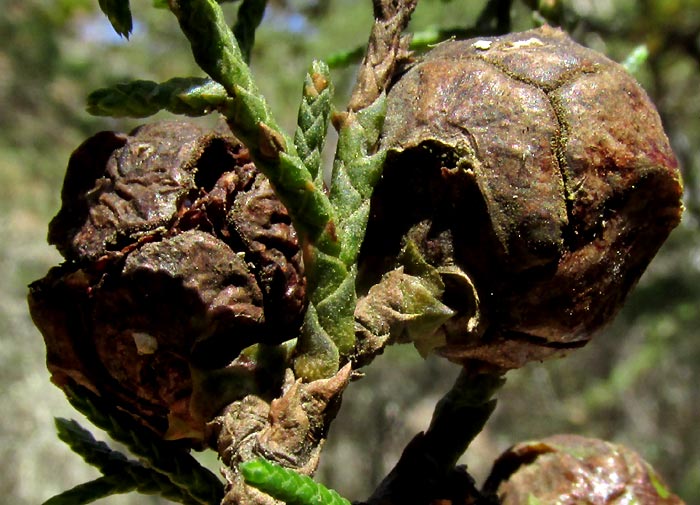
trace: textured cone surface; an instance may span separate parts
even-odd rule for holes
[[[600,440],[573,435],[556,435],[539,441],[526,442],[515,445],[499,457],[485,485],[486,491],[497,494],[502,505],[556,504],[561,505],[610,505],[628,503],[643,505],[683,505],[683,501],[668,490],[662,479],[639,454],[625,447]]]
[[[196,387],[190,367],[197,367],[200,379],[209,371],[230,365],[243,348],[259,342],[274,344],[296,336],[305,308],[305,283],[297,238],[286,211],[263,176],[250,161],[247,149],[228,133],[207,131],[187,123],[171,122],[145,125],[128,135],[105,132],[95,135],[77,149],[70,160],[62,194],[63,206],[50,225],[49,238],[67,260],[30,286],[29,302],[32,316],[47,345],[47,365],[59,387],[74,381],[104,396],[163,435],[199,438],[205,420],[216,412],[196,411],[190,400]],[[233,363],[239,368],[228,375],[245,384],[245,369],[253,370],[253,363]],[[200,400],[199,404],[215,410],[215,403]]]
[[[596,52],[576,44],[561,31],[546,27],[500,37],[445,42],[426,54],[402,76],[389,92],[387,117],[382,143],[390,151],[383,177],[373,197],[371,218],[363,251],[364,265],[391,264],[405,239],[415,242],[428,262],[438,267],[459,267],[469,276],[478,291],[484,325],[477,333],[447,324],[447,344],[439,352],[456,361],[479,360],[509,369],[584,345],[594,331],[612,318],[664,240],[680,220],[682,187],[677,163],[654,106],[636,81],[619,65]],[[462,300],[448,288],[442,301],[459,311]]]

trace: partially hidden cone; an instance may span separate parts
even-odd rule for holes
[[[484,486],[487,493],[498,495],[501,505],[526,505],[541,504],[576,505],[580,504],[607,505],[626,503],[644,505],[684,505],[683,501],[669,490],[663,480],[648,463],[636,452],[621,445],[583,436],[564,434],[517,444],[506,451],[496,460],[493,469]]]

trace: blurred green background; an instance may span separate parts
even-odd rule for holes
[[[621,61],[637,44],[648,44],[651,56],[638,77],[658,106],[674,148],[682,164],[686,187],[684,219],[649,269],[617,319],[586,348],[565,359],[531,366],[509,374],[497,411],[464,460],[481,480],[498,454],[516,441],[565,432],[596,436],[629,445],[642,453],[688,503],[700,503],[700,168],[700,0],[572,0],[565,3],[564,22],[576,39]],[[129,43],[115,36],[93,0],[0,0],[0,244],[0,407],[0,495],[7,504],[35,504],[77,483],[98,476],[55,438],[52,416],[78,417],[48,380],[42,339],[28,317],[25,286],[61,259],[45,241],[48,221],[58,209],[62,177],[70,153],[85,138],[102,129],[129,130],[140,122],[89,117],[84,111],[85,95],[92,89],[132,78],[159,80],[181,75],[200,75],[171,14],[143,0],[132,1],[137,25]],[[329,440],[318,478],[353,499],[364,498],[395,462],[407,441],[427,424],[436,400],[448,389],[457,373],[456,367],[437,359],[422,360],[411,347],[393,348],[368,368],[366,378],[350,387]],[[355,48],[365,41],[371,21],[371,2],[352,0],[273,0],[258,35],[252,64],[257,80],[287,131],[293,128],[303,75],[312,58],[324,58],[337,51]],[[421,0],[410,29],[470,27],[483,5],[482,1]],[[353,77],[353,68],[333,71],[340,106],[346,101]],[[532,13],[517,0],[513,4],[514,30],[533,27]],[[103,501],[110,504],[160,503],[151,497],[128,495]]]

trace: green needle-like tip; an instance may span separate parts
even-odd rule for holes
[[[648,47],[644,44],[636,46],[625,59],[622,63],[623,67],[631,74],[635,76],[638,74],[642,67],[649,57],[649,52]]]
[[[87,109],[89,113],[99,116],[126,117],[132,117],[139,118],[151,116],[162,110],[166,110],[175,114],[194,117],[206,115],[224,106],[229,100],[227,93],[221,85],[209,79],[191,77],[187,78],[174,78],[162,83],[140,80],[119,84],[112,87],[99,89],[89,95],[87,101]]]
[[[99,5],[104,14],[106,15],[117,34],[124,37],[128,38],[133,28],[132,17],[129,2],[129,0],[99,0]]]
[[[342,497],[335,491],[329,489],[307,476],[299,474],[289,469],[280,466],[263,459],[258,459],[240,464],[239,468],[247,484],[252,486],[289,505],[351,505],[349,501]]]

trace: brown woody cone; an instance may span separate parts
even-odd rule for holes
[[[371,217],[362,255],[365,272],[391,268],[405,243],[414,242],[427,262],[450,276],[442,276],[446,287],[441,300],[458,313],[438,331],[442,344],[434,345],[439,353],[457,362],[479,361],[507,369],[583,346],[593,333],[613,317],[665,239],[680,220],[682,187],[677,163],[657,113],[648,96],[624,68],[596,52],[577,44],[561,31],[547,27],[500,37],[445,42],[436,47],[404,74],[389,92],[387,116],[382,144],[389,152],[383,177],[372,199]],[[478,327],[460,323],[469,320],[475,305],[480,310]],[[471,282],[453,283],[459,273]]]
[[[278,376],[261,374],[254,354],[239,355],[243,349],[257,343],[274,345],[296,336],[305,310],[305,280],[296,235],[285,208],[276,197],[267,179],[252,165],[246,148],[226,131],[212,132],[180,121],[144,125],[128,135],[103,131],[84,142],[71,157],[63,188],[61,210],[50,224],[49,239],[67,260],[30,286],[29,303],[33,320],[43,334],[47,348],[47,365],[58,387],[74,382],[94,391],[166,437],[202,439],[205,425],[226,402],[281,383],[283,368]]]

